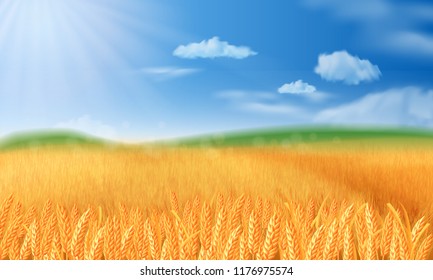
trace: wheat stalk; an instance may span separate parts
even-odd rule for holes
[[[338,234],[338,244],[337,253],[343,248],[344,242],[344,231],[346,227],[350,226],[351,223],[355,212],[354,211],[354,205],[352,204],[348,207],[342,209],[346,209],[345,210],[340,220]]]
[[[167,253],[169,255],[170,259],[179,259],[179,249],[178,234],[171,220],[166,216],[165,219],[165,230],[166,232],[168,245],[170,249]]]
[[[14,210],[12,216],[12,221],[4,235],[3,239],[1,242],[0,247],[2,251],[0,255],[0,259],[5,259],[9,254],[9,250],[11,246],[14,242],[15,240],[20,238],[19,234],[21,230],[20,229],[22,222],[21,204],[17,203],[14,208]]]
[[[375,240],[376,239],[375,234],[376,222],[375,218],[373,214],[373,210],[372,210],[370,205],[368,203],[365,208],[366,226],[367,236],[367,246],[366,250],[365,259],[370,260],[376,259],[376,255]]]
[[[20,253],[19,258],[22,260],[27,260],[31,254],[31,248],[32,232],[35,225],[35,220],[30,226],[26,234],[22,245],[20,249]]]
[[[307,252],[306,255],[306,259],[309,260],[315,259],[318,254],[318,245],[323,237],[324,227],[324,225],[321,225],[315,232],[308,246]]]
[[[240,236],[242,232],[241,226],[239,226],[231,233],[223,252],[222,259],[227,260],[232,260],[236,259],[237,255],[236,254],[238,247],[238,241]]]
[[[295,227],[293,223],[289,221],[286,221],[286,229],[287,243],[287,247],[284,253],[285,256],[284,259],[295,260],[297,260],[301,258],[297,235],[296,236],[296,231]]]
[[[248,242],[248,235],[247,231],[244,231],[241,235],[239,243],[239,260],[247,260],[249,259]]]
[[[37,220],[36,222],[36,218],[33,223],[33,227],[31,229],[31,251],[34,259],[41,259],[39,247],[40,239],[41,239],[39,231],[39,224]]]
[[[390,246],[392,241],[393,227],[393,219],[392,215],[389,211],[384,220],[384,225],[382,230],[382,234],[380,246],[382,257],[384,258],[389,254],[390,250]]]
[[[348,226],[346,226],[344,231],[343,256],[343,260],[351,260],[355,258],[354,253],[354,240],[353,233],[350,227]]]
[[[14,195],[12,193],[3,203],[0,209],[0,240],[2,240],[6,226],[9,214],[10,209],[14,199]]]
[[[433,234],[429,234],[421,244],[416,255],[416,260],[424,260],[428,257],[433,245]]]
[[[177,213],[179,213],[179,205],[177,195],[175,192],[171,192],[170,195],[170,199],[171,209]]]
[[[160,250],[157,242],[155,229],[151,222],[147,223],[148,228],[147,229],[149,241],[149,245],[151,256],[151,257],[153,260],[157,260],[159,258],[160,254]]]
[[[71,236],[70,220],[66,210],[65,207],[61,206],[62,205],[57,205],[57,220],[60,233],[60,239],[62,247],[64,253],[69,254],[70,252],[70,247],[68,246]]]
[[[212,238],[212,220],[211,209],[209,205],[205,202],[203,205],[201,215],[201,226],[200,241],[203,249],[206,251],[210,249]]]
[[[261,254],[261,258],[266,260],[270,260],[274,258],[277,252],[278,247],[278,243],[280,232],[280,218],[278,214],[274,212],[274,214],[270,220],[269,223],[267,230],[266,235]]]
[[[337,219],[334,219],[334,220],[329,229],[328,232],[325,245],[325,248],[323,252],[323,259],[325,260],[329,260],[334,258],[334,252],[337,248],[338,241],[337,243],[338,237],[337,235],[338,231],[338,226]]]
[[[120,259],[127,259],[128,254],[128,250],[129,250],[132,244],[132,237],[134,233],[134,226],[130,226],[124,233],[122,237],[121,244],[121,252]]]
[[[89,210],[87,210],[81,217],[78,221],[77,225],[72,235],[71,244],[71,249],[72,257],[77,260],[83,260],[84,258],[84,239],[88,225],[89,219]]]
[[[260,231],[261,231],[259,223],[259,217],[258,213],[255,208],[251,213],[248,226],[248,247],[253,257],[258,253],[259,249],[259,245],[261,241],[261,235]]]

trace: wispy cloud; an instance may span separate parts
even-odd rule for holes
[[[296,116],[304,116],[305,112],[301,109],[298,107],[291,105],[278,103],[274,104],[263,103],[257,102],[247,102],[242,104],[241,104],[240,108],[244,110],[258,113],[273,114],[283,115]]]
[[[362,20],[387,16],[390,13],[391,7],[387,0],[305,0],[306,5],[313,8],[329,9],[339,17],[343,18],[352,19],[362,19]]]
[[[315,69],[315,72],[320,75],[324,79],[330,81],[342,81],[347,84],[352,85],[357,85],[361,82],[366,81],[378,80],[381,74],[378,66],[372,64],[369,60],[361,59],[357,56],[353,56],[346,51],[337,51],[331,54],[321,54],[318,59],[318,64]]]
[[[142,72],[151,77],[157,80],[164,80],[181,77],[193,74],[201,71],[200,69],[194,68],[184,68],[169,66],[165,67],[157,67],[141,68]]]
[[[357,100],[334,107],[325,109],[319,112],[312,121],[320,123],[353,124],[388,125],[409,125],[433,127],[433,90],[427,91],[417,87],[408,87],[404,88],[396,88],[381,92],[371,93]]]
[[[403,31],[394,33],[388,38],[390,43],[392,43],[395,48],[401,50],[411,50],[412,52],[420,54],[433,55],[433,35],[426,34],[419,32]],[[433,19],[433,13],[432,16]]]
[[[236,90],[228,90],[224,91],[218,92],[214,95],[218,98],[234,101],[239,100],[241,100],[247,97],[247,93],[246,91]]]
[[[322,102],[328,99],[334,97],[330,94],[325,92],[319,91],[315,91],[315,92],[303,94],[302,96],[306,97],[309,101],[314,102]]]
[[[356,35],[360,38],[360,42],[367,42],[364,47],[380,49],[389,52],[397,52],[411,56],[427,56],[433,58],[433,52],[431,47],[432,35],[431,28],[428,32],[424,27],[426,24],[430,24],[433,20],[433,7],[432,3],[421,3],[418,1],[401,1],[379,0],[307,0],[304,2],[309,8],[328,10],[333,15],[341,20],[355,22],[360,24],[360,32]]]
[[[251,113],[288,118],[291,122],[306,123],[356,125],[383,125],[404,126],[433,127],[433,90],[427,90],[413,86],[415,87],[393,88],[383,91],[368,93],[362,97],[355,100],[336,105],[331,106],[324,104],[318,104],[318,106],[307,106],[302,103],[292,103],[288,102],[282,98],[269,99],[270,96],[276,96],[269,93],[260,97],[261,92],[235,91],[227,91],[219,93],[217,96],[228,100],[230,105],[237,110]]]
[[[218,98],[227,100],[231,106],[240,111],[250,112],[258,114],[289,116],[295,119],[305,119],[308,114],[306,110],[293,104],[289,104],[287,101],[281,100],[281,97],[277,93],[269,92],[256,91],[234,90],[227,90],[216,93],[215,96]]]
[[[204,40],[198,43],[192,43],[185,45],[180,45],[173,51],[173,55],[182,58],[190,59],[201,58],[212,58],[225,57],[239,59],[243,59],[252,56],[257,55],[257,53],[246,46],[238,46],[232,45],[225,41],[222,41],[216,36],[208,40]]]
[[[86,133],[97,136],[109,139],[113,139],[117,136],[117,132],[115,128],[98,120],[93,119],[90,115],[84,115],[83,116],[63,122],[60,122],[54,125],[53,128],[59,129],[67,129],[80,131]]]
[[[261,100],[274,100],[278,98],[279,97],[275,94],[271,92],[261,91],[256,91],[238,90],[234,89],[236,90],[227,90],[218,92],[214,95],[218,98],[233,101],[240,101],[251,100],[249,101],[256,100],[254,101]]]

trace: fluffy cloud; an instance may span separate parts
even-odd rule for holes
[[[290,94],[303,96],[313,102],[320,102],[330,97],[330,95],[326,93],[318,91],[317,90],[314,86],[302,81],[303,80],[297,80],[297,81],[289,83],[287,83],[278,88],[278,92],[281,94]]]
[[[324,79],[330,81],[342,81],[350,85],[357,85],[363,81],[370,81],[379,79],[381,73],[378,66],[373,64],[368,60],[360,59],[359,57],[350,55],[347,51],[337,51],[331,54],[321,54],[318,59],[318,64],[315,69],[315,72],[320,75]]]
[[[192,68],[184,68],[174,67],[168,66],[170,67],[159,67],[143,68],[142,71],[146,74],[158,80],[164,80],[190,75],[196,73],[200,71],[200,69]]]
[[[96,136],[103,137],[103,138],[112,139],[116,137],[117,133],[115,129],[111,126],[104,123],[100,121],[92,119],[89,115],[85,115],[78,118],[69,120],[69,121],[57,123],[53,128],[67,129],[76,130]]]
[[[312,93],[316,91],[315,87],[309,84],[304,82],[301,80],[297,80],[297,81],[285,84],[278,89],[278,92],[282,94],[301,94]]]
[[[325,109],[317,114],[314,120],[315,122],[324,123],[349,124],[397,125],[407,125],[424,126],[433,127],[433,90],[425,91],[417,87],[407,87],[405,88],[398,88],[376,93],[372,93],[352,102],[332,108]]]
[[[239,59],[243,59],[247,57],[252,56],[257,54],[257,52],[253,51],[248,47],[244,46],[237,46],[231,45],[225,41],[220,41],[219,37],[214,37],[208,40],[204,40],[198,43],[192,43],[185,45],[180,45],[174,50],[173,55],[182,58],[192,59],[199,58],[210,58],[225,57]]]

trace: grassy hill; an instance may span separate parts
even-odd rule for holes
[[[415,129],[381,128],[361,128],[327,127],[323,126],[321,127],[285,127],[239,131],[223,133],[194,136],[154,142],[150,144],[166,147],[227,147],[258,146],[304,144],[318,144],[332,142],[351,144],[358,142],[361,143],[370,143],[373,141],[385,143],[428,143],[433,145],[433,131],[429,130]],[[121,145],[115,142],[73,131],[53,130],[48,131],[40,131],[16,133],[8,136],[0,140],[0,151],[15,149],[40,147],[49,146],[81,146],[102,147],[108,145]],[[129,146],[124,143],[124,147]],[[137,145],[128,145],[132,147]]]
[[[191,137],[181,138],[161,142],[166,145],[183,146],[187,147],[202,146],[224,147],[225,146],[250,146],[273,145],[285,145],[305,143],[323,143],[331,141],[335,142],[356,141],[368,141],[372,140],[385,141],[409,141],[418,140],[426,142],[433,142],[433,131],[429,130],[402,128],[359,128],[337,127],[329,127],[324,126],[320,127],[284,127],[268,129],[251,130],[218,134],[214,134]]]
[[[72,131],[60,130],[52,130],[48,131],[41,131],[25,132],[12,134],[0,140],[0,150],[8,150],[26,148],[31,148],[44,146],[63,145],[73,146],[77,145],[96,146],[100,146],[105,145],[111,143],[109,141],[91,136],[76,132]]]

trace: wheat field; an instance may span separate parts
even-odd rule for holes
[[[0,197],[3,201],[0,210],[0,259],[267,259],[432,259],[433,234],[430,225],[432,221],[433,183],[428,171],[433,169],[433,150],[424,149],[373,148],[354,149],[291,148],[243,148],[197,149],[167,148],[117,149],[81,148],[73,149],[51,148],[12,151],[0,153]]]

